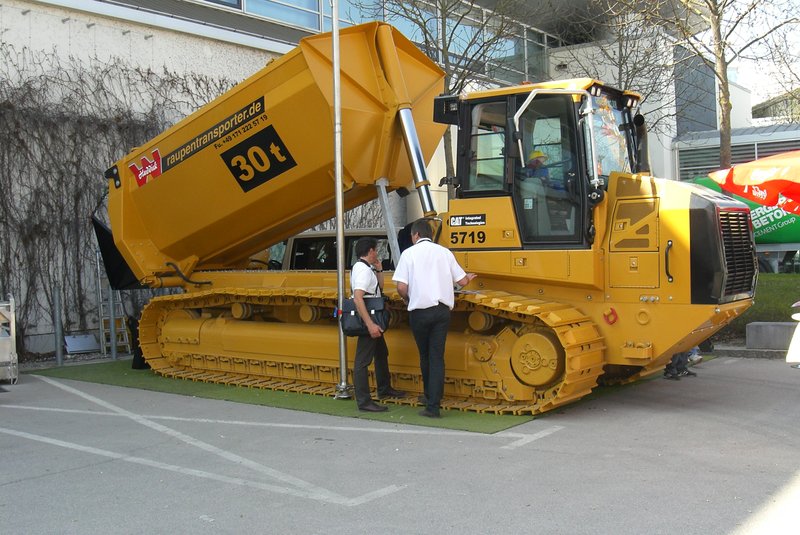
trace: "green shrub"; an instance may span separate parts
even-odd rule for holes
[[[714,339],[744,338],[747,324],[753,322],[785,322],[792,321],[791,314],[800,311],[790,306],[796,302],[800,301],[800,274],[768,273],[760,273],[758,279],[754,304],[743,314],[715,335]]]

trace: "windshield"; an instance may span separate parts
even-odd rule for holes
[[[629,149],[629,133],[632,127],[629,110],[623,106],[618,105],[618,99],[602,93],[600,96],[592,97],[593,110],[590,121],[584,121],[584,129],[591,127],[596,151],[595,160],[597,167],[596,172],[598,177],[607,177],[613,172],[631,172],[631,153]],[[591,147],[589,146],[586,151],[591,154]],[[587,134],[586,139],[590,139]]]

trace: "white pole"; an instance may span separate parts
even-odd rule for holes
[[[109,315],[109,325],[110,351],[112,360],[117,360],[117,332],[115,308],[115,293],[109,282],[109,295],[108,299]]]
[[[63,335],[62,312],[61,297],[60,293],[61,289],[60,282],[55,282],[53,289],[53,316],[55,343],[56,361],[57,366],[63,366],[63,349],[64,339]]]
[[[337,275],[338,309],[342,310],[345,288],[344,282],[345,276],[345,271],[343,205],[343,195],[342,176],[343,172],[342,155],[342,138],[340,74],[338,0],[331,0],[333,75],[334,133],[335,197],[337,252]],[[350,399],[350,388],[347,382],[347,354],[346,339],[339,324],[338,334],[339,338],[339,356],[340,372],[339,383],[336,388],[335,399]]]

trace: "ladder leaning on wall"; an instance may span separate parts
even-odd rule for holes
[[[101,351],[103,355],[107,355],[112,349],[111,334],[112,317],[114,322],[116,334],[116,347],[118,353],[131,354],[131,348],[130,337],[119,291],[111,289],[99,249],[96,253],[96,267],[98,314],[98,325]],[[113,296],[113,308],[109,302],[109,296]]]
[[[15,300],[10,294],[7,301],[0,301],[0,381],[8,380],[12,384],[16,384],[18,377],[18,359],[16,350],[15,321]]]

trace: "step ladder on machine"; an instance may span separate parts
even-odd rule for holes
[[[116,341],[116,352],[126,354],[132,353],[129,333],[121,299],[120,291],[111,289],[99,249],[96,253],[97,285],[98,311],[98,326],[101,350],[103,355],[109,354],[112,350],[112,324],[114,328]]]

